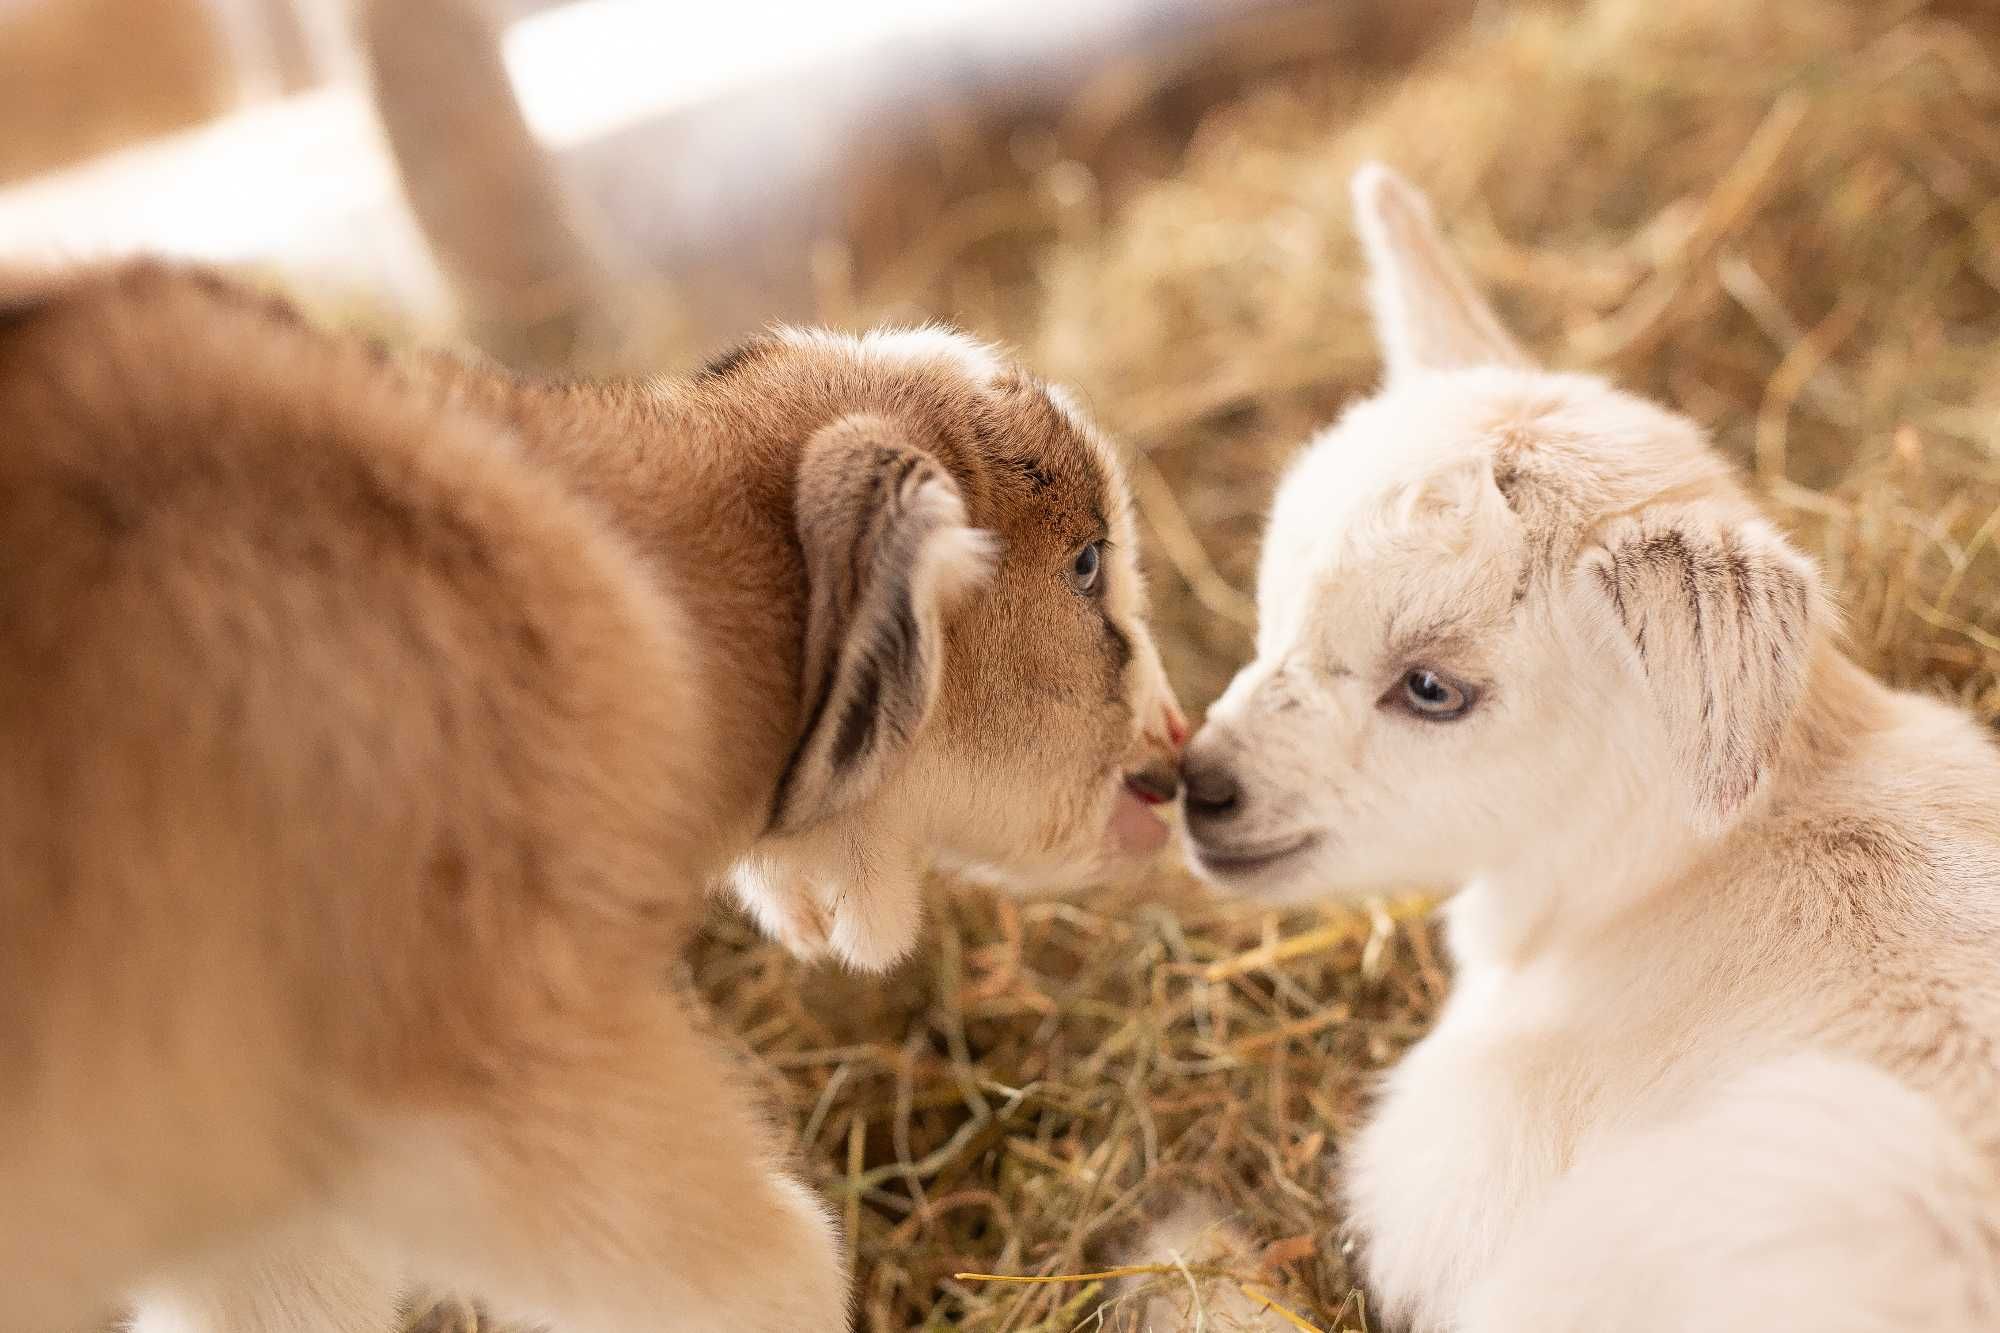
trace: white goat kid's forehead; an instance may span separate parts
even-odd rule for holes
[[[1259,655],[1297,649],[1316,636],[1381,637],[1459,621],[1488,622],[1509,604],[1523,558],[1520,526],[1492,481],[1495,440],[1489,394],[1485,413],[1469,409],[1465,390],[1483,386],[1458,384],[1450,396],[1395,394],[1358,405],[1309,447],[1280,485],[1268,526],[1259,580]],[[1380,644],[1356,641],[1346,646],[1350,653],[1371,654]],[[1343,645],[1329,642],[1321,647],[1339,659]]]

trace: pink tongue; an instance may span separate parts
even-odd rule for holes
[[[1156,816],[1149,805],[1129,790],[1120,790],[1109,826],[1109,839],[1121,853],[1142,854],[1156,851],[1166,843],[1169,833],[1167,825]]]

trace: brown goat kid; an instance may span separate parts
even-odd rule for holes
[[[1170,795],[1182,723],[1145,627],[1127,500],[1111,451],[1060,395],[965,339],[941,332],[760,337],[683,382],[537,386],[434,360],[400,365],[210,276],[140,266],[0,284],[0,1182],[0,1329],[67,1333],[135,1290],[184,1326],[387,1330],[405,1279],[471,1290],[501,1312],[578,1330],[844,1328],[847,1278],[826,1213],[781,1167],[782,1149],[692,1003],[659,979],[724,877],[797,947],[882,965],[912,943],[921,873],[936,860],[1006,883],[1076,884],[1152,853],[1166,834],[1145,806]]]

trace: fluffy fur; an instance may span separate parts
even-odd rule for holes
[[[1385,387],[1312,444],[1281,485],[1261,569],[1258,649],[1189,748],[1192,860],[1223,888],[1268,898],[1424,884],[1456,887],[1447,914],[1458,982],[1438,1026],[1388,1077],[1371,1120],[1343,1153],[1346,1195],[1375,1309],[1416,1328],[1502,1333],[1602,1330],[1979,1330],[2000,1327],[2000,768],[1991,739],[1954,708],[1882,687],[1843,657],[1815,569],[1768,524],[1694,425],[1592,378],[1533,370],[1444,249],[1421,195],[1381,167],[1362,171],[1354,187],[1388,373]],[[1432,671],[1472,699],[1455,721],[1424,714],[1410,672]]]
[[[824,335],[759,338],[684,381],[546,387],[433,359],[399,364],[207,275],[145,265],[0,285],[0,1073],[0,1330],[70,1330],[137,1290],[144,1330],[381,1330],[406,1277],[474,1292],[502,1312],[569,1330],[793,1330],[843,1327],[847,1281],[837,1236],[693,1002],[659,979],[724,874],[798,945],[877,965],[901,955],[916,932],[916,884],[934,859],[982,863],[1007,882],[1076,881],[1130,864],[1166,837],[1122,779],[1171,765],[1181,726],[1145,628],[1124,488],[1106,446],[1030,377],[963,339],[936,331],[883,344]],[[1083,546],[1108,538],[1100,579],[1080,591],[1071,574]]]
[[[1175,1274],[1128,1276],[1111,1281],[1112,1297],[1102,1313],[1104,1333],[1179,1333],[1192,1328],[1203,1333],[1230,1333],[1267,1328],[1267,1320],[1282,1318],[1271,1313],[1271,1304],[1234,1277],[1212,1278],[1200,1271],[1216,1265],[1242,1266],[1249,1241],[1245,1234],[1209,1200],[1197,1197],[1180,1200],[1142,1233],[1137,1246],[1115,1255],[1116,1266],[1171,1265],[1180,1271]]]

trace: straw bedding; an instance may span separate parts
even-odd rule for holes
[[[1489,17],[1395,76],[1329,61],[1271,79],[1205,117],[1173,174],[1113,201],[1085,167],[1054,152],[1022,186],[1020,235],[996,237],[947,212],[921,269],[845,294],[851,317],[946,315],[1011,339],[1051,375],[1073,382],[1133,450],[1163,649],[1196,715],[1247,654],[1259,513],[1286,455],[1377,374],[1347,214],[1346,178],[1357,161],[1382,156],[1428,189],[1473,271],[1552,364],[1601,370],[1709,425],[1843,590],[1855,653],[1894,680],[1958,697],[1990,720],[2000,713],[2000,27],[1980,4],[1762,0],[1598,0]],[[938,892],[919,957],[886,980],[800,967],[732,917],[720,919],[686,966],[763,1070],[773,1105],[799,1128],[802,1166],[843,1216],[856,1251],[861,1327],[1044,1331],[1099,1327],[1100,1281],[1005,1285],[955,1274],[1067,1276],[1100,1268],[1139,1224],[1191,1190],[1221,1198],[1254,1243],[1228,1265],[1315,1328],[1368,1328],[1334,1201],[1340,1145],[1358,1122],[1372,1078],[1422,1034],[1449,982],[1431,926],[1407,905],[1280,914],[1207,902],[1165,869],[1151,884],[1076,901],[1020,903]],[[470,1316],[447,1302],[418,1320],[447,1327]],[[1192,1270],[1155,1279],[1182,1289],[1205,1280]]]

